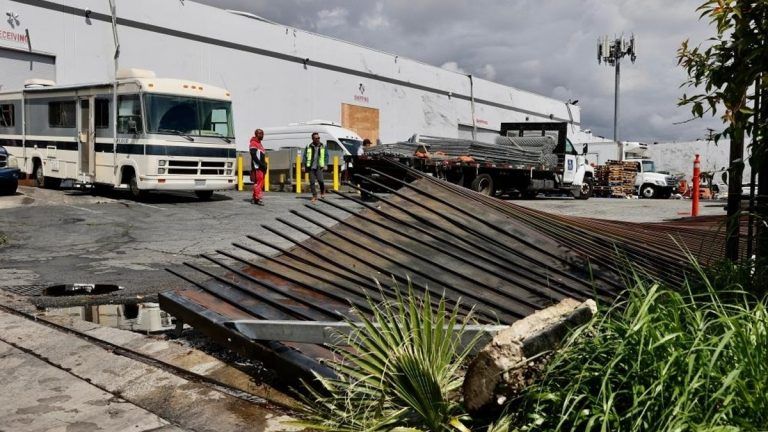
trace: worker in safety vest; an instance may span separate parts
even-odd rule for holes
[[[307,146],[304,152],[304,168],[309,174],[310,188],[312,195],[312,203],[317,203],[317,192],[315,186],[315,181],[319,182],[321,198],[324,198],[325,192],[325,187],[323,179],[323,173],[326,168],[326,149],[320,139],[319,133],[316,132],[311,134],[312,140],[311,144]]]

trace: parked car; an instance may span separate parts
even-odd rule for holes
[[[9,155],[7,151],[4,147],[0,146],[0,195],[11,195],[15,193],[17,189],[20,172],[18,168],[18,163],[14,157]]]

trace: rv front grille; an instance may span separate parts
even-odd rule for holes
[[[3,154],[4,155],[0,155],[0,168],[5,167],[6,167],[7,163],[7,156]]]
[[[225,166],[225,162],[202,161],[200,165],[204,168],[224,168]]]
[[[198,172],[197,168],[172,168],[168,169],[168,174],[172,174],[191,175],[196,175]]]
[[[168,164],[169,164],[170,167],[190,167],[197,168],[200,162],[196,161],[172,160],[169,160]]]
[[[226,175],[226,162],[212,161],[200,161],[178,160],[168,160],[167,165],[167,174],[172,175]],[[160,168],[164,168],[166,167],[161,165]]]
[[[201,169],[201,174],[204,175],[223,175],[225,174],[225,170],[223,169]]]

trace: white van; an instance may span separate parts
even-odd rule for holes
[[[333,156],[339,156],[342,162],[344,156],[357,155],[359,150],[362,146],[363,139],[353,131],[344,128],[333,122],[321,120],[314,120],[304,123],[297,123],[282,127],[265,127],[263,145],[267,151],[291,148],[304,148],[311,143],[311,134],[315,132],[319,133],[321,140],[326,146],[328,164],[332,163]]]

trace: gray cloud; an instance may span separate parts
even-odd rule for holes
[[[680,0],[673,2],[661,0],[575,0],[520,0],[513,2],[498,0],[391,0],[387,1],[319,0],[197,0],[210,5],[251,12],[277,22],[390,52],[453,70],[461,70],[508,85],[564,100],[577,98],[582,109],[582,126],[609,138],[613,133],[613,100],[614,78],[613,68],[597,64],[596,39],[604,34],[609,36],[634,33],[638,39],[638,61],[634,64],[625,59],[621,66],[620,137],[625,140],[658,141],[697,139],[704,136],[706,127],[722,128],[719,118],[700,120],[675,125],[690,118],[688,107],[677,107],[677,100],[686,89],[678,88],[685,78],[684,71],[676,65],[675,53],[681,42],[689,38],[694,43],[703,42],[713,31],[706,23],[698,21],[696,9],[702,0]]]

